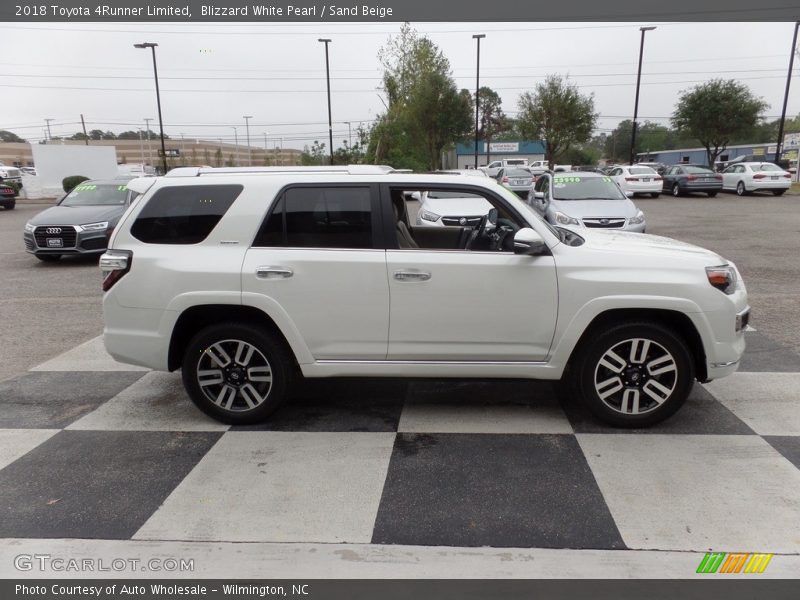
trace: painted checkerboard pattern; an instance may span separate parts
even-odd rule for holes
[[[724,549],[800,554],[800,409],[800,355],[752,332],[739,374],[695,389],[685,407],[673,418],[651,430],[615,430],[596,423],[574,402],[559,403],[548,383],[516,381],[336,380],[303,382],[292,401],[262,426],[230,428],[207,418],[187,400],[178,375],[152,372],[115,363],[105,354],[98,337],[0,386],[0,538],[16,538],[323,543],[463,547],[693,550]]]

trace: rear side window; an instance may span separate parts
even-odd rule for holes
[[[197,186],[180,186],[163,188],[155,192],[139,214],[131,229],[131,234],[142,242],[156,244],[195,244],[203,241],[211,232],[244,188],[240,185],[199,185]]]
[[[274,246],[317,248],[348,248],[353,249],[373,247],[372,233],[371,190],[366,187],[298,187],[288,189],[280,198],[260,230],[253,245],[257,247]]]

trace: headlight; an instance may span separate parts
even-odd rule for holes
[[[629,224],[634,225],[636,225],[644,223],[645,219],[643,212],[640,209],[635,216],[629,220]]]
[[[108,227],[108,222],[98,222],[89,224],[81,225],[81,229],[85,231],[105,231]]]
[[[565,225],[580,225],[577,219],[560,212],[555,212],[555,219],[557,223]]]
[[[34,233],[36,227],[29,222],[27,223],[26,223],[24,227],[24,231],[30,233]]]
[[[431,222],[435,222],[439,220],[440,216],[432,212],[425,210],[421,210],[420,215],[421,219]]]
[[[706,267],[707,279],[712,286],[729,295],[735,292],[737,279],[736,271],[731,265],[721,265],[723,266]]]

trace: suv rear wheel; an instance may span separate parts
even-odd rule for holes
[[[647,322],[614,326],[594,338],[579,356],[573,376],[576,391],[588,409],[599,419],[611,425],[621,427],[645,427],[660,422],[675,413],[685,401],[692,389],[694,378],[694,365],[691,353],[685,342],[660,324]]]
[[[263,421],[279,407],[288,395],[292,371],[292,359],[282,341],[271,332],[236,322],[231,322],[210,326],[200,331],[189,343],[185,352],[182,367],[183,383],[191,399],[197,407],[210,416],[225,423],[234,424],[251,424]]]

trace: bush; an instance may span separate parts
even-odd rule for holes
[[[62,186],[65,192],[67,193],[71,192],[74,188],[82,182],[90,179],[84,176],[70,176],[62,179]]]

